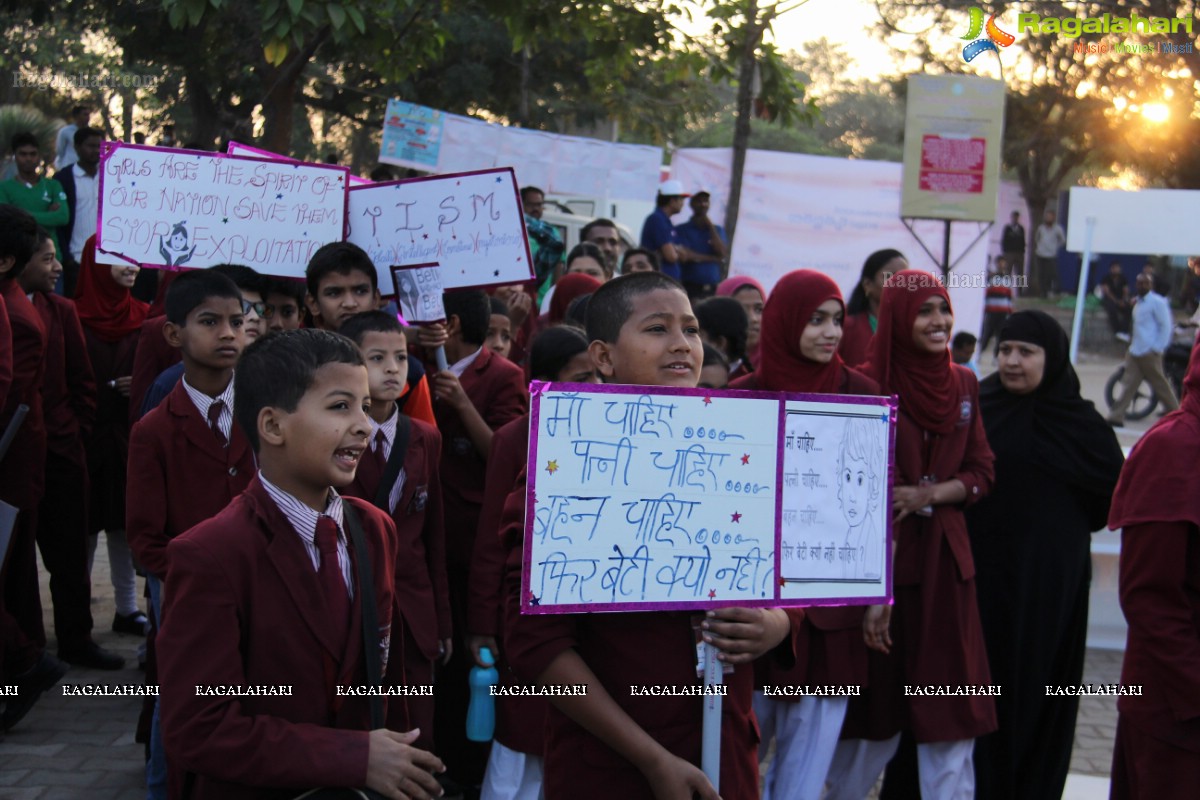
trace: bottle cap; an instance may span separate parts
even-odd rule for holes
[[[480,660],[485,663],[489,667],[494,666],[495,662],[494,656],[493,656],[489,647],[480,647]]]

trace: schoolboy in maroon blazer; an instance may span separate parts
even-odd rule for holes
[[[55,629],[59,657],[77,665],[110,670],[121,669],[125,659],[98,646],[92,639],[93,620],[90,608],[90,582],[87,539],[88,533],[87,507],[88,475],[83,439],[90,430],[96,415],[96,386],[82,327],[73,302],[53,292],[63,268],[55,255],[54,241],[45,230],[39,230],[38,249],[18,279],[40,316],[47,333],[47,342],[42,393],[47,441],[45,492],[38,509],[37,539],[50,580]]]
[[[233,419],[233,370],[244,347],[242,297],[236,285],[228,277],[206,270],[183,273],[173,281],[166,294],[167,321],[164,325],[164,339],[181,353],[185,375],[162,403],[134,425],[131,433],[127,490],[127,538],[138,563],[159,581],[166,579],[166,542],[224,509],[249,483],[255,472],[254,456],[247,437]]]
[[[386,514],[361,500],[340,497],[335,488],[351,482],[370,435],[368,377],[357,348],[347,338],[319,330],[296,330],[261,338],[243,353],[235,381],[236,417],[258,455],[260,474],[223,512],[169,542],[162,632],[160,638],[162,726],[168,757],[183,784],[173,786],[173,796],[196,798],[287,798],[314,786],[370,788],[391,797],[439,795],[434,772],[443,769],[437,758],[410,745],[419,732],[370,731],[369,699],[339,688],[366,686],[366,645],[387,654],[390,635],[402,635],[402,622],[394,616],[395,527]],[[362,631],[363,603],[374,603],[380,630],[364,644]],[[373,595],[367,595],[356,571],[361,558],[369,558]],[[365,535],[365,553],[351,542],[355,518]],[[240,697],[211,692],[206,687],[242,687]]]
[[[552,709],[547,719],[544,779],[545,797],[608,798],[694,797],[715,800],[719,795],[700,768],[702,703],[696,697],[648,698],[633,695],[630,686],[697,684],[694,624],[699,621],[704,639],[721,650],[720,659],[735,666],[725,679],[729,689],[722,708],[720,797],[730,800],[758,800],[757,732],[751,705],[754,658],[769,653],[784,667],[794,664],[796,629],[802,610],[728,608],[695,616],[687,612],[545,615],[520,615],[519,546],[510,552],[506,582],[506,652],[519,678],[540,684],[589,684],[586,697],[551,697]],[[659,272],[625,275],[603,285],[590,299],[588,325],[589,351],[596,368],[607,381],[632,385],[696,387],[703,357],[699,328],[682,285]],[[501,525],[507,536],[523,533],[525,486],[521,479],[507,501]]]
[[[447,565],[454,630],[465,633],[470,562],[484,495],[487,460],[494,430],[527,412],[528,398],[523,369],[484,347],[491,314],[489,297],[482,291],[457,291],[444,294],[447,368],[431,378],[437,426],[443,437],[441,468],[447,540]],[[437,751],[447,759],[450,772],[460,783],[477,784],[482,780],[487,752],[465,740],[468,672],[473,661],[465,646],[457,647],[437,685]]]
[[[378,310],[353,315],[338,331],[356,342],[366,362],[371,400],[372,440],[352,482],[343,493],[375,503],[390,459],[402,458],[400,472],[392,479],[383,508],[397,526],[398,544],[395,590],[404,625],[404,636],[392,636],[389,662],[393,665],[390,676],[394,683],[412,686],[431,686],[434,682],[434,661],[448,659],[452,649],[452,629],[445,560],[445,536],[439,468],[442,440],[437,428],[416,418],[401,419],[397,403],[406,385],[408,358],[406,335],[396,316]],[[434,701],[432,696],[409,696],[407,704],[393,703],[389,709],[389,725],[404,730],[419,728],[422,734],[416,745],[427,749],[433,746]],[[407,451],[400,455],[395,452],[405,424],[408,428]]]

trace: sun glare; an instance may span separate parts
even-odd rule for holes
[[[1162,103],[1147,103],[1142,106],[1141,111],[1142,116],[1149,122],[1161,124],[1166,122],[1169,119],[1170,113],[1169,107]]]

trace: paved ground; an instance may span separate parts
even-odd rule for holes
[[[0,746],[0,797],[4,800],[136,800],[143,797],[143,747],[132,740],[140,702],[133,698],[64,697],[60,690],[47,694]],[[1115,698],[1084,698],[1081,705],[1071,766],[1073,775],[1065,797],[1077,800],[1106,798],[1116,718]],[[143,675],[136,670],[137,637],[114,634],[110,629],[114,609],[105,548],[102,542],[96,552],[93,610],[96,621],[96,639],[105,647],[117,650],[127,658],[127,669],[115,674],[74,668],[65,681],[74,683],[139,684]],[[1119,363],[1118,359],[1084,355],[1078,369],[1085,394],[1102,408],[1103,383]],[[1114,683],[1119,679],[1121,653],[1112,651],[1088,650],[1084,682]],[[1131,424],[1119,436],[1127,447],[1155,420]],[[48,624],[50,620],[49,593],[43,569],[42,595]],[[992,370],[990,358],[985,358],[984,373]]]

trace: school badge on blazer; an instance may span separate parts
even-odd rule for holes
[[[410,515],[424,511],[428,500],[428,487],[426,483],[415,487],[414,492],[412,496],[406,513]]]
[[[969,396],[963,396],[960,407],[960,419],[958,425],[964,425],[971,419],[972,411],[972,403]]]

